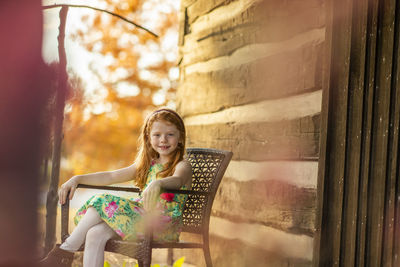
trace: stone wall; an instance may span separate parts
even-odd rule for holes
[[[214,203],[210,226],[211,250],[214,266],[310,266],[313,256],[313,238],[315,231],[316,195],[322,89],[323,58],[325,51],[325,11],[324,0],[270,0],[266,1],[246,0],[182,0],[180,15],[180,84],[177,96],[177,109],[184,118],[188,134],[188,147],[203,147],[229,150],[233,152],[233,158],[223,179]],[[187,262],[200,266],[205,266],[201,251],[186,251],[174,250],[174,258],[185,255]],[[190,240],[195,238],[184,234],[181,238]]]

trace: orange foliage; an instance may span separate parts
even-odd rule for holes
[[[85,92],[83,82],[77,76],[70,77],[70,83],[73,93],[67,103],[64,131],[65,132],[61,165],[62,171],[60,179],[61,183],[76,174],[119,168],[131,164],[134,159],[137,149],[137,140],[145,111],[156,107],[152,101],[153,95],[162,88],[167,97],[166,101],[171,101],[170,97],[174,95],[176,85],[176,81],[169,80],[168,75],[170,69],[176,65],[175,60],[168,61],[162,52],[161,42],[165,34],[170,30],[177,31],[178,25],[177,15],[175,11],[170,13],[161,12],[156,18],[152,15],[146,16],[146,12],[150,12],[148,7],[143,9],[144,3],[149,2],[155,5],[158,1],[139,1],[135,0],[121,1],[103,0],[107,5],[106,9],[126,17],[144,26],[153,20],[158,19],[156,27],[150,29],[161,36],[158,40],[149,34],[117,18],[106,14],[96,13],[95,18],[91,19],[86,16],[82,18],[82,23],[88,24],[90,29],[87,33],[80,30],[71,37],[83,44],[89,51],[109,56],[111,55],[113,59],[106,69],[106,75],[94,68],[90,68],[102,82],[107,94],[105,98],[95,103],[90,99],[90,93]],[[118,91],[118,86],[121,82],[137,86],[140,92],[133,96],[123,96]],[[161,58],[154,63],[140,67],[140,62],[150,50],[158,52]],[[92,108],[93,104],[111,106],[111,111],[94,113]],[[144,77],[140,73],[143,69],[151,72],[151,79]],[[115,80],[115,72],[121,72],[121,68],[126,75],[119,76]],[[171,0],[163,3],[172,6],[175,0]],[[164,88],[166,83],[169,88]],[[169,83],[164,82],[168,79]]]

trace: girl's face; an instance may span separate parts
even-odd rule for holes
[[[155,151],[159,153],[160,157],[166,157],[170,156],[172,152],[176,150],[180,138],[180,134],[177,128],[174,124],[164,121],[157,120],[153,122],[150,132],[150,143],[152,147]]]

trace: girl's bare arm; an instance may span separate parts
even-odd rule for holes
[[[75,179],[79,184],[98,185],[106,185],[124,182],[131,180],[136,176],[136,166],[137,165],[133,164],[127,167],[111,171],[98,172],[75,176],[70,179]]]
[[[179,162],[176,166],[174,174],[172,176],[157,180],[162,188],[167,189],[178,189],[182,187],[184,185],[189,188],[191,187],[192,170],[189,162],[185,160]]]
[[[107,185],[117,183],[125,182],[133,179],[136,175],[136,166],[137,165],[133,164],[127,167],[111,171],[99,172],[81,175],[76,175],[71,178],[61,186],[58,192],[60,204],[64,204],[69,191],[69,199],[72,199],[78,184],[99,185]]]

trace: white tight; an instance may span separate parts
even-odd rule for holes
[[[85,250],[84,248],[83,267],[104,267],[104,249],[107,241],[111,238],[117,235],[111,227],[109,227],[104,221],[90,228],[86,235]]]
[[[106,242],[111,238],[117,236],[114,230],[105,223],[100,217],[97,211],[93,207],[89,207],[86,213],[71,234],[59,248],[73,252],[78,250],[82,245],[85,241],[85,244],[83,262],[83,267],[102,267],[104,262],[104,250]]]

